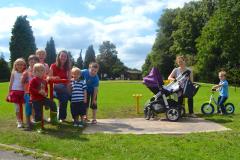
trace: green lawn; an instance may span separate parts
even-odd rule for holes
[[[155,159],[172,160],[177,159],[188,160],[197,159],[205,160],[214,159],[219,160],[239,159],[240,155],[239,149],[240,147],[240,129],[239,98],[240,96],[239,87],[235,93],[234,88],[230,88],[230,96],[229,100],[235,104],[236,110],[235,115],[226,116],[216,115],[207,117],[203,116],[204,118],[212,120],[232,129],[233,130],[225,132],[189,134],[185,135],[113,135],[105,134],[83,135],[80,129],[73,128],[71,123],[66,123],[59,126],[46,125],[46,131],[41,134],[34,132],[28,132],[16,128],[14,108],[12,104],[6,103],[5,99],[8,86],[8,83],[0,83],[0,143],[10,144],[14,144],[35,149],[41,152],[46,151],[56,156],[62,156],[68,158],[89,159],[130,159]],[[109,82],[108,81],[100,83],[100,91],[98,99],[99,107],[98,118],[113,118],[136,117],[143,117],[142,113],[137,116],[134,106],[135,103],[132,94],[139,93],[143,95],[140,102],[142,107],[146,100],[152,95],[145,86],[139,83],[131,82],[126,83],[122,82]],[[203,84],[194,100],[194,110],[200,117],[200,107],[202,103],[208,100],[210,93],[209,92],[211,85]],[[70,122],[70,113],[68,116]]]

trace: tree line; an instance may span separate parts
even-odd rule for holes
[[[240,70],[239,72],[240,56],[240,45],[238,44],[240,39],[240,0],[203,0],[201,1],[193,1],[185,4],[183,8],[171,9],[166,9],[159,19],[156,38],[151,51],[147,56],[144,64],[142,67],[143,75],[147,74],[153,66],[158,68],[165,79],[167,77],[175,66],[175,57],[180,54],[185,56],[188,60],[187,63],[193,70],[195,80],[206,82],[218,82],[217,72],[220,70],[226,70],[229,76],[228,77],[230,82],[235,83],[239,80]]]
[[[84,61],[82,55],[82,49],[80,49],[79,56],[76,61],[73,57],[70,51],[67,51],[69,55],[72,65],[78,67],[82,69],[86,69],[91,62],[95,62],[99,63],[100,67],[99,74],[101,78],[115,78],[119,77],[127,71],[132,69],[125,66],[123,62],[118,58],[118,52],[116,48],[115,44],[109,41],[103,41],[99,48],[99,53],[96,57],[93,45],[89,45],[86,51]],[[3,54],[1,55],[0,60],[0,70],[7,71],[7,74],[0,74],[0,80],[5,81],[9,79],[10,73],[10,69],[17,58],[22,57],[27,61],[29,55],[34,54],[37,48],[31,25],[27,19],[27,16],[19,16],[16,20],[14,25],[12,29],[12,35],[9,43],[10,57],[10,65],[5,60]],[[45,49],[47,56],[45,61],[50,65],[56,61],[56,57],[57,53],[56,52],[55,43],[52,36],[49,41],[47,41]]]

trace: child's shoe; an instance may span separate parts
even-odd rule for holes
[[[17,122],[17,128],[23,128],[23,123],[21,122]]]
[[[84,125],[83,121],[80,121],[78,126],[81,128],[85,127],[84,126]]]
[[[79,125],[78,122],[73,122],[73,126],[76,127],[80,126]]]

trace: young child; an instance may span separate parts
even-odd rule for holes
[[[219,77],[220,81],[218,85],[213,86],[212,89],[217,89],[219,90],[218,105],[219,106],[221,107],[221,112],[219,108],[218,109],[218,113],[221,113],[222,110],[222,114],[226,114],[226,109],[225,111],[224,103],[228,98],[228,81],[226,79],[226,72],[224,71],[220,71],[219,73]]]
[[[39,58],[35,55],[30,55],[28,59],[28,63],[29,65],[28,70],[27,68],[23,74],[22,79],[23,80],[21,80],[24,86],[24,91],[25,91],[24,95],[25,109],[25,113],[26,119],[27,129],[31,129],[31,120],[30,120],[32,113],[32,107],[30,101],[29,87],[29,83],[33,77],[33,68],[34,64],[39,62]]]
[[[75,67],[71,70],[72,75],[71,86],[71,93],[72,91],[71,100],[71,106],[70,104],[72,116],[74,119],[74,124],[73,124],[76,128],[76,126],[83,127],[84,123],[84,118],[86,115],[86,109],[87,97],[87,93],[86,88],[87,88],[86,84],[84,80],[80,80],[81,72],[81,71],[79,68]],[[79,121],[79,114],[81,118],[81,119],[80,123]]]
[[[22,128],[23,127],[23,123],[21,119],[20,111],[20,107],[19,104],[23,104],[24,102],[24,90],[23,85],[21,82],[22,75],[24,71],[26,68],[26,63],[24,59],[23,58],[19,58],[14,62],[12,71],[10,79],[9,92],[7,99],[7,101],[11,102],[15,104],[16,116],[17,122],[17,126],[18,128]]]
[[[82,75],[85,80],[85,81],[87,85],[87,108],[86,117],[86,121],[88,121],[88,111],[89,105],[91,109],[92,107],[92,115],[93,117],[92,124],[96,124],[97,122],[96,118],[97,108],[97,98],[99,82],[99,78],[97,74],[99,67],[98,63],[94,62],[93,62],[89,64],[89,69],[82,70]]]
[[[44,66],[46,70],[46,76],[49,72],[49,65],[46,63],[45,62],[46,56],[47,54],[45,50],[39,49],[36,51],[36,55],[39,59],[39,62],[44,65]]]
[[[57,108],[55,102],[47,98],[48,92],[47,82],[44,78],[45,73],[45,69],[44,65],[40,63],[36,63],[33,67],[33,71],[34,77],[30,82],[29,86],[30,98],[32,102],[32,105],[34,109],[35,113],[35,121],[38,128],[40,125],[40,123],[42,114],[43,110],[42,109],[43,106],[49,107],[51,111],[51,116],[50,114],[51,120],[51,122],[54,123],[57,121]]]

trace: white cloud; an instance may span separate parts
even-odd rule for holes
[[[175,8],[182,8],[183,7],[185,3],[187,3],[191,1],[198,1],[196,0],[176,0],[178,1],[174,0],[165,0],[163,2],[164,4],[164,8],[174,9]]]
[[[146,55],[151,51],[152,43],[153,45],[155,37],[156,23],[147,15],[154,13],[160,12],[161,9],[165,7],[171,8],[180,7],[189,0],[182,1],[168,0],[161,1],[155,0],[111,0],[121,4],[121,8],[119,14],[110,16],[100,20],[88,18],[89,17],[73,16],[60,10],[51,15],[46,12],[39,12],[30,8],[22,7],[6,7],[0,8],[0,17],[1,21],[0,34],[0,51],[5,53],[8,52],[8,45],[11,34],[11,30],[18,15],[27,15],[33,30],[36,42],[38,48],[45,48],[46,42],[53,36],[57,50],[65,49],[71,51],[74,58],[77,58],[81,49],[83,49],[83,56],[86,49],[90,44],[94,44],[95,52],[98,53],[98,47],[103,41],[108,40],[115,44],[119,53],[119,57],[127,66],[140,69],[145,60]],[[90,9],[95,10],[98,4],[99,4],[104,0],[99,0],[95,1],[88,1],[85,5]],[[36,17],[40,15],[42,18]]]
[[[0,34],[1,36],[5,35],[9,35],[11,32],[12,27],[15,21],[17,16],[22,15],[27,15],[32,17],[37,15],[38,13],[38,12],[30,8],[20,7],[4,7],[0,8],[0,17],[1,21]]]
[[[86,2],[85,4],[87,7],[87,8],[91,10],[95,10],[96,9],[96,5],[95,4],[90,2]]]

